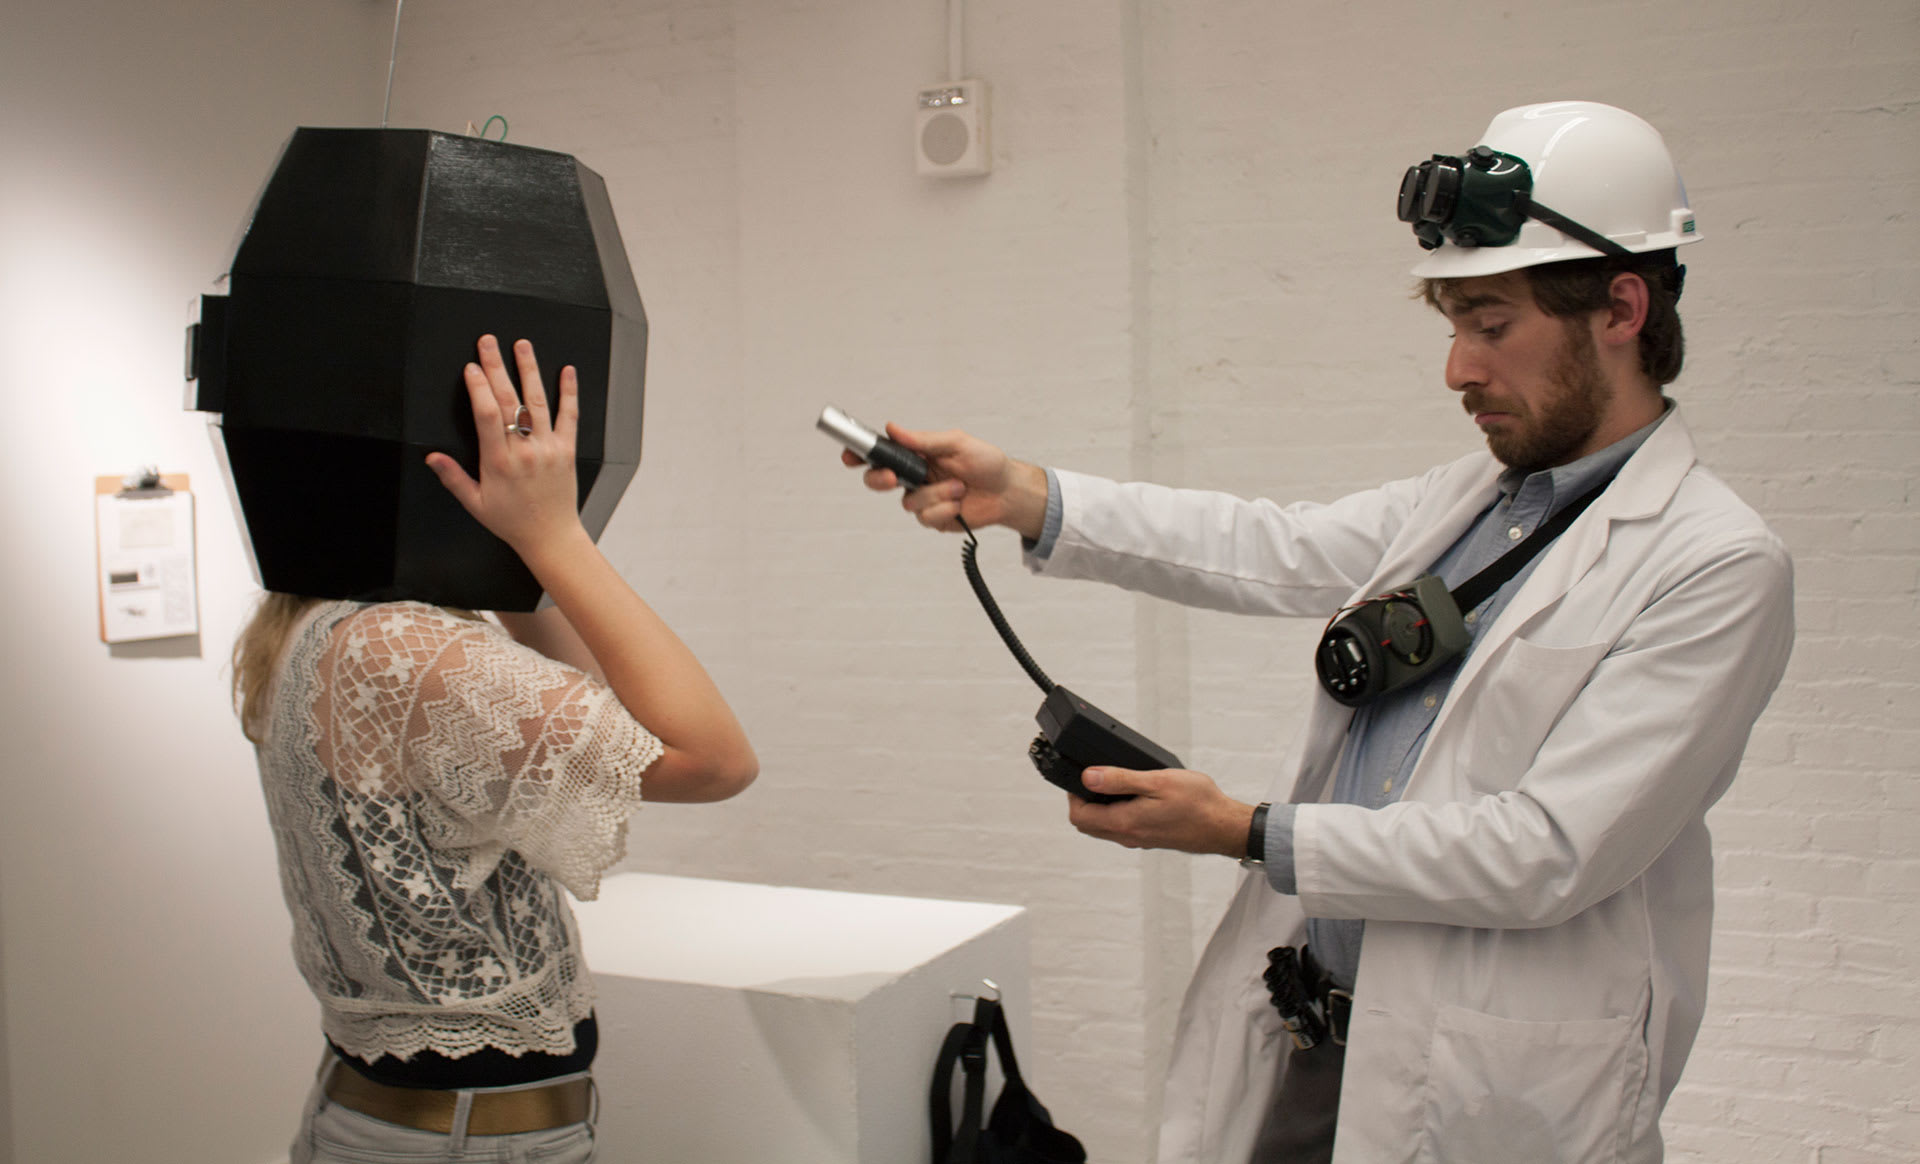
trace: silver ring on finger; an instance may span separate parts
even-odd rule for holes
[[[522,404],[517,410],[514,423],[505,426],[505,433],[510,434],[516,434],[523,437],[530,437],[532,433],[531,421],[532,417],[530,410],[526,405]]]

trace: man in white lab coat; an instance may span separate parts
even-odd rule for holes
[[[1133,798],[1108,804],[1073,798],[1070,818],[1083,832],[1119,843],[1253,859],[1187,990],[1172,1057],[1160,1147],[1163,1163],[1658,1162],[1660,1113],[1683,1067],[1703,1011],[1712,910],[1712,867],[1704,815],[1733,779],[1751,728],[1781,677],[1793,640],[1791,565],[1780,540],[1697,458],[1686,424],[1661,389],[1680,368],[1678,248],[1700,237],[1660,135],[1636,116],[1594,103],[1560,102],[1501,113],[1474,150],[1409,169],[1400,209],[1429,253],[1414,271],[1456,331],[1444,376],[1486,437],[1489,451],[1330,504],[1289,506],[1039,469],[965,434],[890,430],[934,469],[904,504],[931,528],[1006,524],[1028,538],[1030,565],[1048,576],[1095,579],[1210,609],[1322,619],[1379,595],[1401,604],[1348,649],[1326,645],[1316,660],[1323,686],[1270,806],[1237,803],[1200,772],[1087,769],[1087,788]],[[1445,602],[1406,619],[1411,583],[1431,572],[1460,600],[1450,628],[1465,644],[1448,658]],[[1263,972],[1291,958],[1306,964],[1286,1025]],[[1534,553],[1477,593],[1466,582],[1518,546]],[[891,489],[893,473],[871,469],[868,485]]]

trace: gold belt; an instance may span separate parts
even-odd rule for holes
[[[591,1109],[591,1081],[584,1076],[542,1086],[511,1090],[474,1091],[466,1132],[471,1135],[503,1135],[552,1129],[586,1121]],[[395,1125],[442,1133],[452,1133],[459,1092],[395,1087],[370,1080],[342,1062],[331,1071],[324,1090],[330,1100],[356,1112]]]

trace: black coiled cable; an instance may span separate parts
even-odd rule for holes
[[[955,518],[968,539],[962,550],[963,568],[978,599],[993,625],[1018,662],[1044,693],[1051,694],[1056,685],[1037,664],[1020,641],[989,591],[977,563],[978,540],[963,519]]]

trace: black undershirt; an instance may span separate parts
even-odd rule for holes
[[[515,1057],[496,1047],[488,1047],[456,1059],[431,1051],[422,1051],[405,1060],[386,1054],[370,1063],[348,1054],[328,1040],[335,1054],[358,1073],[375,1082],[402,1088],[445,1090],[476,1089],[516,1086],[588,1071],[598,1048],[597,1020],[591,1014],[574,1026],[575,1051],[565,1056],[531,1051]]]

